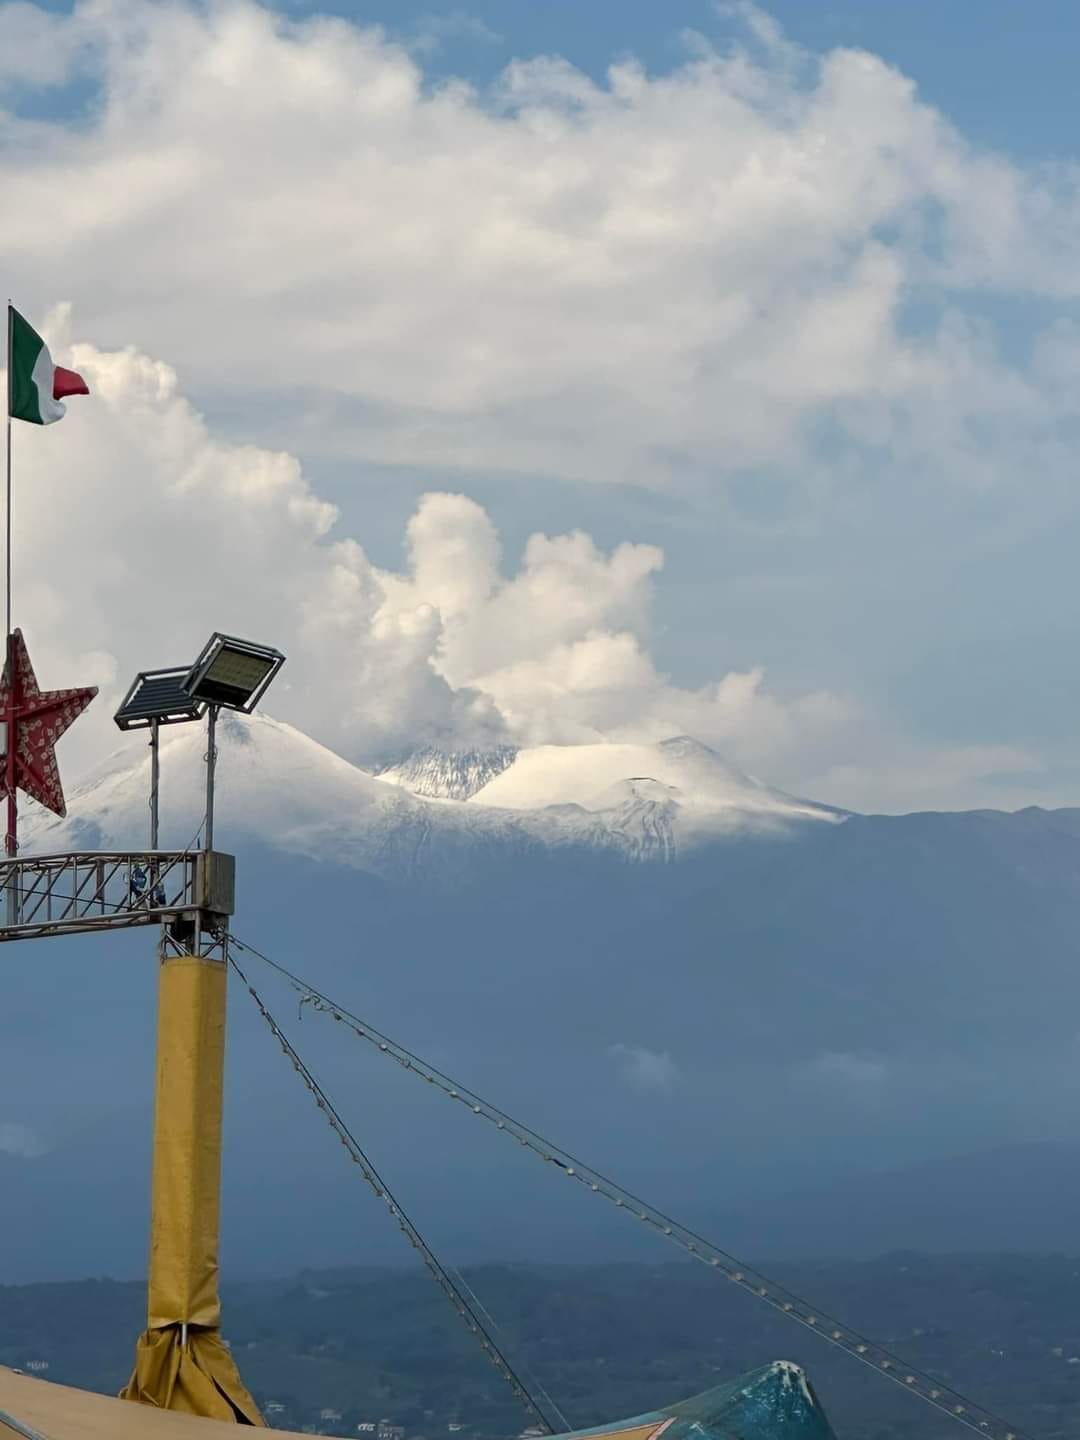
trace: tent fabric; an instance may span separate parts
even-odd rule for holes
[[[837,1440],[802,1368],[788,1361],[778,1361],[706,1393],[655,1412],[630,1418],[620,1423],[571,1433],[567,1440],[653,1440],[724,1440]]]
[[[151,1406],[257,1426],[265,1425],[219,1333],[218,1252],[227,968],[222,962],[192,955],[164,958],[160,965],[147,1329],[137,1342],[135,1369],[120,1398]]]
[[[18,1429],[0,1422],[1,1440],[22,1439],[24,1429],[44,1440],[224,1440],[236,1434],[235,1420],[222,1422],[174,1410],[168,1411],[125,1403],[117,1398],[84,1391],[16,1373],[0,1366],[0,1414],[8,1417]],[[301,1440],[294,1432],[273,1431],[278,1440]]]
[[[612,1440],[647,1440],[651,1435],[666,1440],[837,1440],[801,1368],[787,1362],[778,1362],[693,1399],[641,1416],[572,1434],[577,1437],[608,1437]],[[60,1440],[188,1440],[225,1440],[226,1429],[214,1421],[179,1412],[137,1408],[114,1399],[17,1374],[0,1366],[0,1410],[30,1429]]]
[[[137,1342],[135,1370],[121,1397],[126,1400],[201,1417],[260,1427],[265,1424],[255,1403],[243,1383],[230,1353],[217,1331],[188,1330],[185,1344],[178,1326],[145,1331]]]

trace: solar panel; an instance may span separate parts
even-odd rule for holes
[[[114,717],[115,722],[121,730],[148,728],[155,720],[160,724],[179,723],[199,719],[206,709],[204,702],[193,698],[183,689],[183,682],[191,668],[186,666],[140,672]]]

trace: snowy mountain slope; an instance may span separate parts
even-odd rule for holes
[[[308,850],[346,817],[352,825],[372,823],[384,797],[377,781],[293,728],[261,716],[249,721],[229,714],[218,723],[217,810],[218,841],[225,847],[230,831],[274,838],[276,844]],[[145,732],[129,735],[119,748],[68,795],[68,817],[64,822],[38,812],[28,828],[27,843],[38,849],[68,844],[137,845],[147,843],[150,761]],[[161,844],[182,849],[200,829],[204,817],[206,735],[202,726],[183,726],[161,732]]]
[[[708,747],[684,735],[653,744],[600,744],[573,746],[543,746],[518,752],[512,763],[473,796],[473,803],[508,809],[533,809],[545,806],[575,804],[593,812],[608,813],[618,808],[627,819],[632,812],[640,815],[645,823],[664,824],[663,816],[676,816],[681,840],[756,821],[765,825],[795,820],[841,820],[844,813],[795,798],[770,787],[727,764]]]
[[[415,751],[403,761],[376,772],[380,780],[398,785],[422,797],[462,800],[469,799],[511,764],[518,752],[513,746],[499,746],[488,750],[441,751],[432,747],[424,747]]]
[[[744,829],[782,833],[794,825],[834,820],[837,813],[772,791],[725,765],[707,748],[685,739],[652,746],[551,747],[463,759],[426,750],[414,767],[400,766],[394,776],[374,776],[288,725],[267,717],[226,715],[219,724],[215,842],[221,849],[235,848],[244,836],[278,849],[388,875],[452,875],[487,846],[506,852],[579,846],[638,861],[667,861],[683,847]],[[148,831],[149,752],[144,735],[134,734],[69,796],[69,814],[64,822],[38,811],[27,819],[24,848],[39,851],[145,845]],[[182,726],[163,733],[161,749],[161,844],[168,849],[192,845],[203,821],[206,738],[201,726]],[[471,789],[480,779],[493,775],[470,799],[432,798],[442,792]]]
[[[475,837],[514,842],[529,841],[514,814],[463,813],[460,806],[425,801],[360,769],[294,728],[263,715],[247,718],[228,714],[219,721],[215,843],[228,851],[250,839],[272,848],[377,872],[407,872],[435,865]],[[105,848],[147,844],[150,755],[144,736],[134,735],[69,795],[66,821],[37,811],[26,825],[24,849]],[[185,848],[198,836],[204,818],[206,737],[202,726],[183,726],[163,733],[161,748],[161,843],[164,848]]]

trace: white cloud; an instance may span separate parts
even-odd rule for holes
[[[678,1079],[678,1068],[669,1053],[654,1051],[644,1046],[618,1043],[610,1047],[609,1053],[617,1063],[621,1079],[629,1087],[642,1093],[665,1094],[672,1092]]]
[[[29,3],[17,0],[0,8],[5,40],[0,56],[0,96],[4,88],[17,86],[21,90],[47,88],[63,83],[79,61],[83,38],[81,25]]]
[[[130,350],[113,354],[64,340],[69,316],[59,311],[47,328],[55,353],[86,374],[93,392],[60,426],[41,431],[19,426],[16,437],[16,619],[22,618],[43,685],[98,682],[104,693],[88,720],[72,731],[70,755],[103,745],[112,707],[136,668],[182,662],[214,626],[280,643],[291,658],[273,694],[272,708],[357,759],[375,761],[425,739],[461,744],[663,737],[683,729],[747,755],[778,756],[787,745],[807,746],[815,730],[831,735],[845,710],[841,700],[810,696],[783,703],[765,690],[761,674],[731,674],[699,690],[680,689],[658,670],[648,650],[653,581],[664,558],[654,546],[622,544],[605,554],[585,533],[530,538],[517,573],[503,573],[498,535],[483,508],[464,496],[433,492],[423,498],[408,527],[407,567],[396,573],[372,565],[357,541],[336,534],[336,509],[315,495],[292,456],[218,441],[180,393],[170,367]]]
[[[101,106],[52,125],[4,114],[0,186],[7,200],[0,252],[11,287],[29,303],[52,298],[60,274],[91,334],[168,355],[200,398],[261,395],[288,447],[389,462],[662,484],[704,482],[759,466],[796,463],[805,475],[837,473],[837,450],[901,476],[910,464],[983,480],[1005,474],[1011,449],[979,427],[1037,435],[1056,421],[1046,396],[1000,361],[989,332],[949,313],[987,290],[1080,294],[1080,191],[1072,169],[1029,175],[1000,158],[975,153],[897,71],[866,52],[796,53],[759,9],[741,5],[752,47],[719,50],[698,36],[681,68],[655,76],[626,60],[601,85],[557,58],[514,61],[484,94],[462,83],[428,84],[416,57],[377,30],[319,17],[296,22],[241,0],[151,7],[128,0],[82,0],[71,17],[46,16],[24,5],[0,7],[7,64],[44,86],[76,67],[95,76]],[[913,299],[928,305],[932,318],[917,336],[904,330],[903,307]]]
[[[0,260],[25,309],[43,316],[61,275],[88,343],[68,347],[64,312],[49,325],[60,354],[89,374],[96,395],[53,432],[17,434],[16,600],[44,684],[97,682],[106,693],[64,746],[75,769],[105,744],[111,705],[135,668],[185,659],[215,625],[280,642],[291,654],[272,707],[356,759],[376,760],[413,741],[563,741],[693,734],[772,780],[859,807],[910,808],[910,780],[933,775],[925,803],[959,805],[990,798],[1002,773],[1031,772],[1038,762],[1019,746],[920,747],[896,738],[888,717],[828,686],[771,686],[760,667],[716,656],[710,681],[680,685],[654,659],[651,598],[664,558],[652,544],[597,545],[586,533],[531,538],[519,566],[507,568],[489,515],[459,494],[427,495],[409,526],[406,564],[398,574],[377,568],[308,481],[296,456],[349,456],[357,489],[371,460],[463,475],[502,471],[694,488],[769,474],[805,496],[790,523],[820,528],[839,494],[869,495],[927,473],[988,488],[1039,463],[1049,486],[1072,484],[1061,427],[1076,419],[1079,344],[1065,321],[1037,340],[1030,373],[1005,365],[979,304],[985,292],[1080,293],[1076,175],[1067,169],[1036,175],[972,150],[894,69],[864,52],[800,53],[754,7],[741,6],[751,43],[721,51],[697,36],[683,65],[663,75],[621,62],[601,85],[555,57],[510,63],[491,91],[428,82],[416,56],[375,30],[324,18],[296,22],[242,0],[150,6],[131,0],[81,0],[69,17],[2,5]],[[96,87],[96,105],[54,122],[20,118],[19,97],[76,76]],[[238,445],[224,434],[242,413],[260,443]],[[903,312],[912,299],[930,316],[909,334]],[[230,422],[206,423],[186,396]]]
[[[61,744],[70,779],[116,741],[110,716],[135,670],[188,660],[215,627],[280,644],[290,658],[269,699],[272,710],[360,763],[379,763],[423,742],[455,746],[654,740],[689,732],[737,763],[836,803],[906,809],[923,797],[960,804],[971,798],[964,786],[1036,764],[1012,747],[922,749],[898,740],[851,699],[824,691],[785,695],[770,690],[761,669],[728,672],[696,688],[676,684],[651,654],[653,587],[665,558],[655,545],[623,543],[605,552],[585,533],[530,537],[516,571],[506,572],[495,527],[481,505],[457,493],[424,495],[408,526],[405,566],[398,572],[374,566],[356,540],[341,534],[336,509],[316,495],[294,456],[219,439],[181,393],[171,367],[133,351],[107,352],[68,338],[69,314],[61,308],[45,326],[55,354],[87,375],[93,396],[72,402],[67,420],[46,430],[16,426],[15,619],[22,624],[43,686],[97,683],[103,694]]]
[[[410,47],[418,56],[424,57],[438,52],[449,42],[469,42],[486,46],[499,44],[503,38],[481,19],[460,9],[445,13],[434,13],[421,16],[414,26]]]

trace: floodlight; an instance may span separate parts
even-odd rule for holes
[[[251,713],[285,660],[285,656],[278,650],[215,632],[183,681],[183,690],[191,699],[213,707],[219,706],[247,713]]]
[[[184,690],[183,683],[190,671],[190,666],[141,671],[136,677],[114,717],[115,722],[122,731],[149,728],[158,725],[181,723],[201,719],[206,707],[205,702],[195,699]]]

